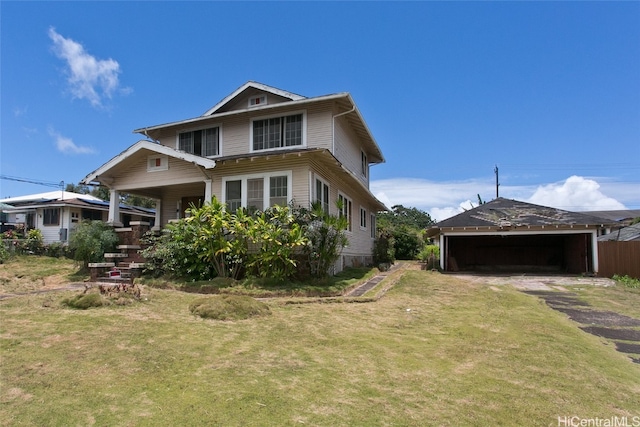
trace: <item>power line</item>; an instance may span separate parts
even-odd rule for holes
[[[0,175],[0,179],[19,182],[29,183],[48,187],[59,188],[64,191],[64,180],[57,183],[50,181],[43,181],[27,178],[16,177],[4,175]]]

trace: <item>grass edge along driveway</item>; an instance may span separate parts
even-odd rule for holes
[[[542,301],[505,286],[501,292],[441,274],[421,271],[407,271],[392,290],[376,303],[288,305],[270,301],[272,316],[235,322],[221,322],[198,319],[188,312],[188,303],[199,296],[169,290],[145,289],[147,301],[138,305],[76,311],[59,307],[58,300],[73,293],[23,296],[0,301],[0,425],[99,425],[134,426],[181,425],[259,426],[282,425],[348,426],[499,425],[558,425],[558,417],[603,418],[640,416],[640,367],[596,337],[583,332],[565,316],[548,308]]]

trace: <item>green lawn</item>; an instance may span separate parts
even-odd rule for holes
[[[505,286],[499,291],[436,273],[410,270],[378,302],[287,304],[285,299],[268,300],[272,315],[235,322],[204,320],[189,314],[188,303],[201,296],[172,290],[145,288],[143,303],[78,311],[60,307],[60,301],[74,292],[15,297],[0,301],[0,379],[0,425],[201,426],[381,426],[468,425],[473,426],[558,425],[558,417],[604,418],[640,415],[640,367],[599,339],[580,330],[577,325],[535,298]],[[640,308],[631,298],[625,312],[640,317]],[[616,304],[624,304],[624,298],[616,298]]]

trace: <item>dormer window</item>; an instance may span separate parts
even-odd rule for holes
[[[251,133],[252,147],[252,151],[256,151],[300,146],[304,145],[303,130],[304,115],[301,113],[280,117],[274,117],[263,119],[256,119],[252,121]]]
[[[179,133],[178,138],[178,149],[182,151],[204,157],[209,157],[218,156],[220,153],[220,131],[219,127],[212,127],[212,128],[183,132]]]
[[[263,94],[249,98],[249,108],[261,106],[267,104],[267,97],[265,94]]]

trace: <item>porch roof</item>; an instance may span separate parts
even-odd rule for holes
[[[136,143],[111,159],[99,168],[86,176],[80,183],[89,184],[96,180],[99,180],[99,176],[106,173],[128,158],[140,151],[145,150],[154,153],[165,155],[192,163],[207,169],[213,169],[217,162],[214,160],[180,151],[148,140],[141,140]]]

